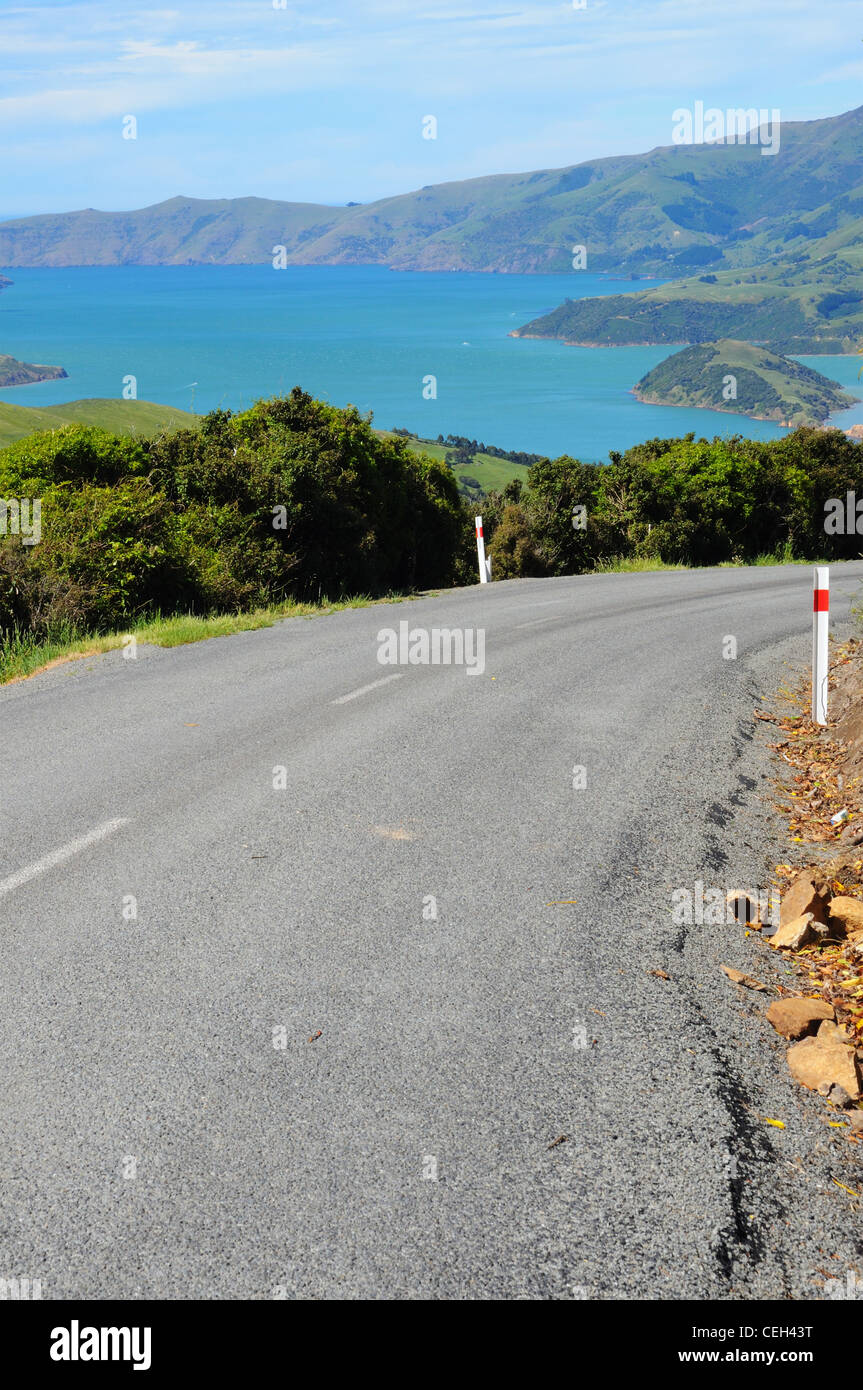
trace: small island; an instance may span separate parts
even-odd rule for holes
[[[860,399],[843,390],[838,383],[792,359],[752,343],[731,339],[721,339],[688,347],[663,360],[635,385],[634,396],[645,403],[702,408],[740,414],[751,418],[772,421],[789,426],[823,424],[832,413],[848,408]]]
[[[0,354],[0,389],[35,383],[50,380],[66,379],[68,375],[63,367],[21,362],[8,355]]]

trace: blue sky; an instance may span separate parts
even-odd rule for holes
[[[591,0],[580,10],[569,0],[290,0],[280,9],[270,0],[188,0],[180,6],[150,9],[118,0],[72,0],[24,5],[5,0],[0,11],[0,85],[1,215],[89,207],[131,209],[181,193],[198,197],[259,196],[326,203],[364,202],[434,182],[564,164],[671,143],[672,111],[701,99],[706,105],[780,108],[783,120],[810,119],[863,105],[863,8],[848,0]],[[422,117],[437,116],[438,139],[422,139]],[[121,138],[125,115],[137,118],[138,140]]]

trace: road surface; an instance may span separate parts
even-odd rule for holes
[[[1,690],[0,909],[4,1083],[0,1105],[0,1277],[42,1279],[43,1298],[675,1299],[820,1297],[821,1275],[859,1267],[853,1200],[832,1181],[860,1182],[851,1147],[824,1124],[824,1104],[792,1085],[761,997],[728,984],[721,962],[775,979],[787,968],[738,928],[675,924],[670,895],[679,886],[764,886],[779,852],[770,837],[768,733],[750,715],[810,659],[811,569],[782,567],[513,581],[306,620],[192,646],[80,661]],[[377,631],[406,620],[415,628],[483,628],[486,668],[379,665]],[[863,574],[860,564],[833,567],[833,628],[844,632]]]

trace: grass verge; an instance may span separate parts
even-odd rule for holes
[[[131,625],[121,632],[102,634],[77,630],[70,626],[62,626],[48,638],[40,639],[19,631],[0,643],[0,685],[22,680],[60,664],[89,657],[120,648],[133,636],[137,641],[167,648],[272,626],[280,620],[297,617],[319,617],[339,611],[382,603],[399,603],[421,595],[391,594],[383,597],[357,596],[343,600],[303,603],[294,601],[258,608],[247,612],[199,617],[191,614],[153,615],[143,622]]]
[[[593,573],[634,573],[658,571],[677,571],[691,568],[681,563],[667,563],[657,558],[614,556],[599,562],[594,566]]]

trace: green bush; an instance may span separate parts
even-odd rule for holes
[[[353,407],[340,411],[296,389],[286,398],[260,402],[241,415],[214,411],[197,431],[185,431],[147,443],[79,425],[36,435],[0,450],[0,497],[42,497],[42,541],[26,548],[15,535],[0,542],[0,631],[15,627],[47,634],[59,621],[104,631],[151,611],[210,613],[285,600],[370,594],[452,583],[464,544],[465,518],[454,478],[442,463],[410,452],[404,440],[381,439]]]

